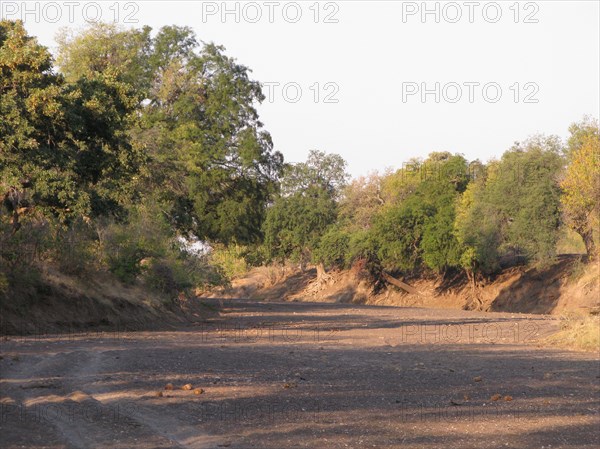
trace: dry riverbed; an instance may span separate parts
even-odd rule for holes
[[[2,337],[0,368],[0,448],[274,448],[596,448],[600,442],[600,355],[547,347],[538,341],[558,329],[557,319],[548,316],[318,303],[275,303],[226,300],[218,317],[169,331],[131,331],[123,329],[99,333]]]

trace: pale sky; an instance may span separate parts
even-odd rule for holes
[[[535,133],[555,134],[566,138],[568,125],[586,115],[600,116],[600,1],[470,1],[460,2],[348,1],[166,2],[25,2],[0,0],[0,16],[9,19],[23,18],[28,31],[52,50],[56,45],[54,38],[60,27],[81,28],[88,20],[116,21],[126,26],[149,25],[156,29],[171,24],[193,27],[200,40],[225,45],[226,53],[253,70],[253,78],[266,84],[264,92],[273,94],[259,108],[261,118],[279,150],[290,163],[304,160],[309,150],[314,149],[341,154],[348,162],[350,173],[355,176],[390,167],[398,167],[412,157],[425,157],[429,152],[445,150],[464,154],[468,159],[498,157],[515,142]]]

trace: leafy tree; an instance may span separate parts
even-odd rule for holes
[[[485,201],[485,177],[480,177],[469,184],[458,200],[454,225],[455,233],[460,249],[459,264],[473,281],[475,275],[482,274],[488,275],[496,271],[499,267],[499,249],[502,243],[501,224],[499,212],[491,204]],[[492,163],[491,171],[495,170]]]
[[[600,135],[597,122],[585,121],[583,123],[575,124],[570,128],[572,134],[568,144],[568,154],[569,164],[561,184],[564,193],[561,198],[564,213],[567,224],[583,238],[588,255],[592,258],[597,257],[596,246],[594,239],[594,231],[598,233],[600,208],[598,204],[600,196]]]
[[[499,165],[497,175],[489,179],[486,187],[487,199],[494,207],[501,218],[501,229],[505,237],[504,250],[511,249],[523,254],[527,259],[547,263],[555,254],[556,243],[560,221],[560,189],[558,183],[559,173],[563,164],[562,147],[559,138],[538,136],[530,139],[522,145],[517,144],[503,155]]]
[[[460,265],[470,273],[491,273],[497,270],[503,255],[517,255],[545,264],[554,258],[560,220],[560,191],[557,179],[563,163],[561,155],[563,149],[559,139],[555,137],[535,136],[522,144],[516,144],[497,161],[491,162],[488,166],[485,174],[470,185],[459,201],[455,225],[455,233],[461,246]]]
[[[74,83],[65,83],[63,78],[53,72],[51,56],[47,50],[27,35],[21,22],[2,21],[0,25],[0,118],[0,174],[4,193],[4,204],[13,214],[13,225],[18,228],[19,213],[33,206],[64,221],[79,216],[93,217],[122,211],[122,204],[132,193],[130,187],[142,161],[141,155],[130,145],[127,134],[135,104],[128,86],[107,75],[81,79]]]
[[[320,238],[317,246],[314,251],[313,258],[316,262],[322,264],[327,267],[331,267],[344,268],[348,266],[350,261],[349,252],[350,248],[351,234],[345,230],[341,229],[336,226],[330,226],[327,230]]]
[[[385,269],[391,270],[414,271],[417,267],[422,256],[420,245],[426,215],[432,213],[430,207],[423,205],[417,197],[410,197],[400,205],[398,205],[387,209],[375,218],[374,222],[369,234],[368,244],[372,247],[372,251],[366,251],[364,247],[362,252],[375,253]]]
[[[381,194],[381,188],[382,178],[376,173],[366,177],[360,177],[351,181],[343,190],[339,204],[339,223],[345,229],[352,231],[366,230],[370,228],[373,218],[381,207],[386,203]]]
[[[100,74],[109,75],[136,88],[141,97],[149,88],[153,77],[148,60],[151,56],[151,40],[150,36],[151,28],[147,26],[140,30],[126,29],[115,24],[96,23],[90,25],[83,33],[75,34],[65,29],[57,35],[58,49],[57,64],[67,81],[74,82],[84,77],[89,78]]]
[[[305,263],[310,260],[312,251],[317,247],[320,239],[326,228],[336,220],[336,204],[327,192],[322,189],[314,187],[305,192],[298,192],[290,196],[282,197],[275,200],[274,204],[270,207],[264,224],[265,244],[270,258],[282,260],[289,259]]]
[[[337,204],[336,199],[339,195],[339,189],[348,177],[344,169],[346,163],[339,155],[329,155],[319,152],[311,152],[307,162],[287,166],[282,181],[282,194],[269,209],[264,226],[265,246],[271,258],[283,259],[290,258],[304,263],[310,260],[312,252],[319,246],[319,242],[325,231],[337,219]]]
[[[273,151],[273,144],[269,133],[263,130],[254,104],[264,99],[259,83],[248,79],[248,69],[223,54],[223,48],[211,44],[206,46],[188,63],[179,59],[173,60],[163,74],[162,80],[153,93],[151,102],[145,111],[144,124],[139,133],[140,140],[145,143],[155,162],[156,188],[163,190],[172,203],[171,215],[177,228],[195,233],[198,237],[224,242],[253,243],[262,238],[261,227],[269,201],[277,189],[277,182],[283,163],[282,154]]]
[[[283,155],[274,151],[270,135],[263,128],[254,105],[264,100],[260,84],[249,78],[249,69],[225,55],[223,47],[212,44],[200,45],[190,27],[163,26],[153,38],[149,27],[139,30],[124,30],[114,26],[96,25],[77,36],[62,38],[59,60],[68,77],[96,74],[113,74],[117,79],[135,87],[140,105],[140,124],[129,129],[135,143],[149,156],[148,169],[139,181],[140,189],[165,206],[165,213],[180,232],[190,232],[201,238],[227,243],[234,242],[245,244],[259,241],[267,206],[278,187],[277,181],[283,164]]]
[[[300,191],[304,191],[314,188],[322,189],[330,196],[335,199],[338,199],[343,189],[346,185],[349,177],[346,171],[346,161],[340,156],[336,154],[327,154],[321,151],[311,150],[306,162],[299,163],[288,166],[284,177],[282,178],[281,185],[283,195],[289,195]]]
[[[466,187],[468,182],[467,163],[463,156],[446,153],[432,153],[422,166],[428,168],[423,174],[419,184],[413,184],[414,192],[406,194],[405,199],[399,203],[384,209],[375,221],[372,231],[372,240],[377,247],[377,253],[385,269],[411,271],[420,268],[422,264],[429,268],[439,272],[445,272],[449,267],[458,266],[460,254],[459,245],[454,232],[455,203],[458,196]]]

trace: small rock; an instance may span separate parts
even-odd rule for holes
[[[204,391],[202,388],[198,388],[194,389],[194,395],[199,395],[205,392]]]
[[[174,389],[174,388],[173,384],[169,383],[167,384],[166,384],[164,388],[165,390],[169,390],[170,391]]]
[[[190,383],[184,385],[180,388],[183,390],[188,391],[193,389],[193,387]]]
[[[481,376],[477,376],[473,378],[473,381],[476,382],[480,382],[482,381],[482,377]]]
[[[512,396],[508,395],[507,394],[504,398],[504,400],[508,402],[513,400]]]
[[[491,398],[492,401],[497,401],[503,397],[499,394],[494,394]]]

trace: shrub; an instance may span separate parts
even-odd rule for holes
[[[313,254],[313,260],[318,263],[322,263],[328,267],[332,267],[345,268],[348,264],[350,237],[349,233],[336,227],[330,227],[321,238],[318,245]]]
[[[216,245],[213,249],[210,255],[210,262],[219,267],[225,275],[230,279],[244,275],[248,270],[248,265],[244,256],[248,253],[244,247],[237,245],[223,246],[225,245]]]

